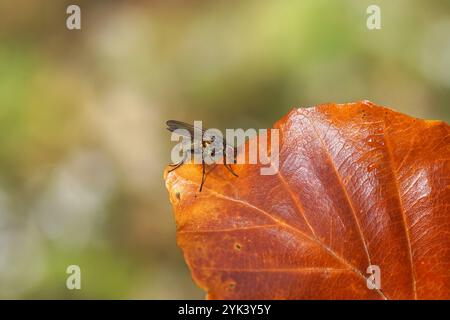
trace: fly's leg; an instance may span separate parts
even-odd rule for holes
[[[203,152],[202,155],[202,178],[199,190],[200,193],[202,190],[202,188],[206,179],[205,166],[205,162],[203,156]]]
[[[168,165],[174,167],[169,170],[168,171],[169,173],[177,169],[178,168],[184,163],[185,159],[184,159],[177,164],[170,164]]]
[[[226,162],[224,165],[227,170],[236,177],[238,177],[238,175],[232,170],[234,169],[232,169],[230,164],[226,164]]]
[[[169,166],[173,167],[172,169],[168,170],[169,173],[175,170],[181,166],[186,160],[187,156],[187,154],[185,151],[183,158],[179,163],[173,164],[169,164]]]
[[[227,164],[226,160],[227,156],[226,158],[226,153],[225,151],[223,156],[224,158],[224,165],[227,170],[235,176],[238,177],[238,176],[232,169],[230,164]],[[224,145],[223,149],[225,150],[226,146]],[[235,160],[236,162],[236,159]]]

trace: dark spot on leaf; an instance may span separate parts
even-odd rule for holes
[[[227,290],[231,291],[235,289],[236,285],[237,284],[233,281],[232,281],[230,282],[229,282],[227,286]]]

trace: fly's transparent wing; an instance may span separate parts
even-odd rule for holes
[[[223,144],[223,139],[217,136],[214,136],[202,129],[187,123],[175,120],[169,120],[166,122],[167,128],[169,131],[173,132],[178,129],[184,129],[188,131],[190,135],[188,136],[185,131],[184,133],[183,131],[179,132],[180,135],[191,137],[193,139],[197,136],[201,136],[203,137],[203,141],[207,142],[211,142],[215,141],[219,143]],[[196,131],[197,135],[194,134]]]
[[[172,132],[176,131],[178,129],[183,129],[188,131],[189,135],[186,134],[186,132],[182,131],[177,132],[178,134],[189,137],[194,138],[195,134],[194,135],[195,132],[203,134],[204,130],[201,130],[201,129],[187,123],[175,120],[168,120],[167,122],[166,120],[167,130],[168,130]]]

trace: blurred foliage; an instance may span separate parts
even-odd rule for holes
[[[203,298],[203,293],[194,285],[175,241],[175,227],[162,176],[163,169],[169,160],[171,144],[164,126],[165,119],[202,120],[212,128],[268,128],[293,106],[308,106],[326,102],[348,102],[366,99],[418,117],[450,120],[450,2],[445,0],[427,1],[308,0],[300,1],[75,1],[82,9],[82,31],[70,31],[65,28],[66,7],[74,1],[16,1],[0,1],[0,298]],[[70,291],[65,288],[66,266],[78,264],[82,271],[82,291]],[[371,3],[381,6],[382,30],[370,31],[366,28],[366,9]]]

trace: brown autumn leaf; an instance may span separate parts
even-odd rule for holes
[[[206,291],[208,299],[450,299],[450,128],[445,122],[419,120],[364,101],[350,104],[326,104],[311,108],[294,109],[274,125],[280,130],[280,171],[277,175],[261,176],[258,165],[234,165],[239,178],[232,177],[220,164],[209,174],[202,192],[198,192],[201,175],[201,165],[184,165],[175,171],[164,175],[175,213],[178,241],[195,282]],[[381,289],[368,289],[366,282],[368,265],[378,265],[381,270]]]

